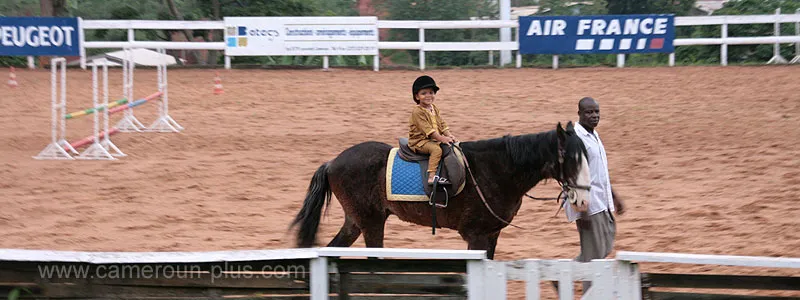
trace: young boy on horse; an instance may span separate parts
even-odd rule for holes
[[[408,145],[414,152],[421,153],[430,154],[428,165],[428,183],[433,185],[436,171],[442,155],[441,143],[451,144],[457,142],[446,123],[442,118],[439,110],[437,106],[433,104],[435,95],[439,88],[431,77],[424,75],[417,78],[412,85],[412,94],[414,102],[417,104],[413,109],[409,121],[409,138]],[[449,184],[447,179],[439,178],[439,184]]]

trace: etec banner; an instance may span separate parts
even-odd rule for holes
[[[63,17],[0,17],[0,56],[80,56],[80,30],[77,18]]]
[[[527,16],[519,18],[519,49],[521,54],[612,54],[674,52],[673,40],[675,34],[674,15],[609,15],[587,16]]]
[[[301,55],[378,55],[378,38],[377,17],[225,17],[225,53],[230,56]]]

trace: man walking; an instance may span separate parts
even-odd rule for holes
[[[593,98],[585,97],[580,100],[578,106],[579,123],[575,128],[576,133],[581,139],[586,147],[591,178],[590,191],[590,201],[581,209],[585,212],[578,212],[569,205],[566,205],[565,211],[569,222],[576,222],[579,234],[581,251],[576,260],[582,262],[588,262],[594,259],[603,259],[612,251],[616,233],[615,219],[613,215],[615,211],[621,216],[624,212],[624,206],[622,201],[613,190],[610,183],[606,153],[599,135],[595,130],[600,120],[600,106]],[[584,295],[591,286],[591,282],[583,282]]]

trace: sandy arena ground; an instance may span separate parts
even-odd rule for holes
[[[316,70],[221,70],[225,94],[212,95],[214,70],[169,70],[170,115],[187,129],[181,133],[119,133],[112,140],[129,156],[113,162],[83,161],[40,161],[32,159],[50,140],[50,71],[17,69],[19,87],[12,90],[3,85],[0,104],[0,230],[0,248],[46,249],[92,251],[196,251],[291,248],[294,240],[286,227],[301,206],[311,175],[319,165],[357,142],[376,140],[396,145],[396,138],[405,135],[411,102],[410,85],[420,71]],[[577,120],[577,101],[584,96],[594,96],[601,104],[602,118],[598,130],[607,148],[613,185],[627,203],[629,212],[619,217],[616,250],[800,257],[800,128],[799,67],[722,67],[460,70],[428,70],[442,88],[436,100],[456,136],[465,141],[550,130],[560,121]],[[500,237],[495,259],[572,258],[579,252],[575,225],[567,223],[553,202],[525,201],[514,223],[527,229],[506,228]],[[404,223],[391,216],[387,224],[386,247],[465,249],[466,245],[453,230],[440,230],[432,237],[430,228]],[[68,113],[91,106],[91,72],[72,68],[68,72]],[[643,271],[727,273],[735,269],[712,266],[643,264]],[[319,241],[327,244],[344,220],[339,204],[334,201],[328,218],[323,220]],[[136,97],[156,92],[155,69],[136,69]],[[91,116],[68,123],[69,140],[81,139],[91,133]],[[144,104],[135,114],[145,125],[155,120],[156,104]],[[120,98],[122,75],[116,68],[110,74],[112,100]],[[556,196],[556,183],[534,187],[532,193],[546,197]],[[747,274],[773,274],[771,269],[743,269]],[[524,297],[522,290],[509,292],[516,298]],[[799,275],[779,270],[776,274]],[[365,246],[360,238],[354,247]]]

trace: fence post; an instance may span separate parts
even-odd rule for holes
[[[419,66],[420,70],[424,70],[425,68],[425,53],[424,49],[425,33],[425,29],[420,27],[419,32],[419,40],[420,44],[419,57]]]
[[[642,294],[641,275],[639,272],[638,264],[631,261],[617,260],[616,263],[616,276],[618,290],[614,291],[617,293],[618,298],[625,299],[636,299],[634,300],[642,299]]]
[[[795,43],[795,56],[790,62],[791,64],[800,63],[800,42]],[[800,22],[796,22],[798,23],[795,23],[795,33],[796,35],[800,35]],[[796,14],[800,14],[800,8],[797,8],[795,12]]]
[[[630,281],[630,285],[631,299],[641,299],[642,297],[641,272],[640,274],[639,264],[635,263],[631,263],[630,266],[631,269],[630,274],[631,278]]]
[[[516,68],[521,68],[522,64],[521,57],[521,53],[519,47],[519,28],[517,28],[515,29],[516,35],[516,39],[518,50],[517,48],[516,59]]]
[[[86,56],[85,37],[83,23],[83,19],[79,17],[78,20],[79,30],[79,34],[80,54],[80,65],[81,69],[86,70]]]
[[[507,21],[511,21],[511,5],[510,0],[501,0],[495,2],[499,4],[500,20]],[[503,67],[508,64],[510,64],[512,59],[510,50],[500,50],[500,58],[499,65]],[[500,33],[500,42],[510,42],[512,38],[511,32],[511,28],[507,27],[503,27],[499,29]]]
[[[484,268],[487,260],[468,260],[467,263],[467,286],[468,300],[480,300],[485,299],[485,293],[484,284],[485,278],[484,274],[485,272]]]
[[[227,55],[225,55],[224,60],[224,68],[227,69],[231,69],[231,57]]]
[[[524,261],[525,278],[526,290],[526,300],[539,300],[541,295],[541,291],[540,286],[541,276],[539,268],[539,259],[529,259]]]
[[[506,266],[505,262],[501,261],[488,260],[485,263],[486,268],[484,272],[485,277],[485,299],[507,299],[507,279]]]
[[[615,265],[614,267],[615,260],[611,259],[596,259],[589,262],[592,271],[592,284],[591,288],[584,292],[584,299],[614,299],[614,294],[619,288],[619,286],[615,285],[614,275]]]
[[[311,300],[329,300],[329,283],[328,264],[327,257],[317,257],[310,260],[310,285]]]
[[[671,66],[671,67],[675,65],[675,54],[674,52],[669,54],[669,66]]]
[[[728,31],[728,26],[727,17],[723,16],[723,23],[721,27],[721,36],[722,40],[720,57],[722,66],[727,66],[728,64],[728,47],[727,43]]]
[[[326,56],[323,56],[323,70],[327,71],[329,68],[329,58],[326,54]]]
[[[559,56],[557,55],[553,55],[552,60],[552,68],[554,69],[558,69],[559,60]]]
[[[558,289],[559,299],[574,299],[574,292],[572,270],[572,264],[573,260],[567,259],[558,259],[558,279],[559,277],[558,285]]]
[[[776,42],[774,45],[774,54],[772,58],[766,64],[788,64],[787,60],[780,55],[780,43]],[[776,38],[780,36],[780,18],[781,8],[776,9],[774,29],[774,35]]]
[[[375,55],[374,54],[373,61],[373,70],[375,71],[379,71],[379,65],[380,55],[379,53]]]
[[[133,28],[131,27],[129,27],[127,33],[128,38],[128,42],[132,42],[131,43],[135,41],[135,33]],[[128,25],[132,26],[132,23]]]
[[[617,67],[619,68],[623,68],[625,65],[625,61],[626,55],[624,54],[617,54]]]

